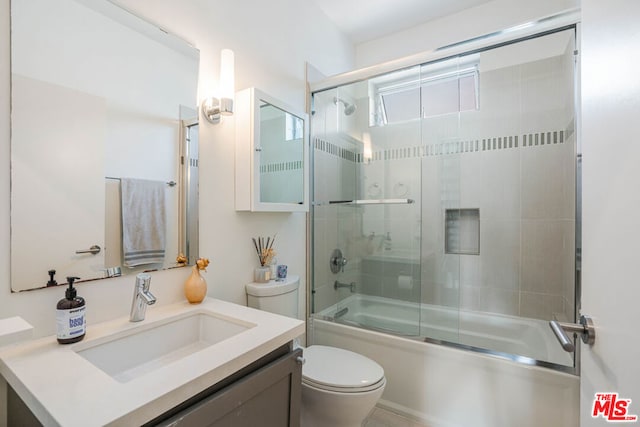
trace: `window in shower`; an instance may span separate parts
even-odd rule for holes
[[[453,61],[423,66],[417,73],[415,69],[403,70],[370,80],[371,97],[374,101],[373,109],[372,126],[380,126],[412,120],[479,109],[478,94],[478,55],[471,55],[462,62],[457,58]]]

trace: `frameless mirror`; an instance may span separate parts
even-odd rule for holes
[[[106,0],[11,0],[11,244],[12,292],[45,287],[49,280],[48,270],[56,270],[55,280],[64,284],[66,276],[79,276],[83,281],[177,266],[176,257],[182,251],[192,263],[197,256],[197,129],[196,99],[199,52],[185,42]]]

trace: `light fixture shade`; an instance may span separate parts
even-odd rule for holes
[[[208,121],[213,124],[219,123],[221,115],[233,115],[235,87],[234,76],[234,54],[232,50],[224,49],[221,52],[219,89],[220,98],[212,97],[204,99],[201,105],[202,116]]]
[[[233,114],[233,104],[235,91],[234,70],[234,52],[229,49],[224,49],[221,51],[220,74],[220,114],[229,115]]]

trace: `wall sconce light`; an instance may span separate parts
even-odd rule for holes
[[[202,115],[212,124],[216,124],[220,122],[220,115],[233,115],[233,109],[235,88],[234,77],[234,54],[232,50],[224,48],[221,52],[220,73],[220,98],[212,97],[207,98],[202,101],[201,108]]]

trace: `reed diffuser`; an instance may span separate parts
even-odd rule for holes
[[[252,238],[257,255],[260,263],[260,267],[256,267],[254,274],[254,281],[260,283],[267,283],[271,278],[271,271],[270,264],[276,253],[273,247],[275,239],[275,235],[272,237],[266,237],[266,241],[264,237]]]

